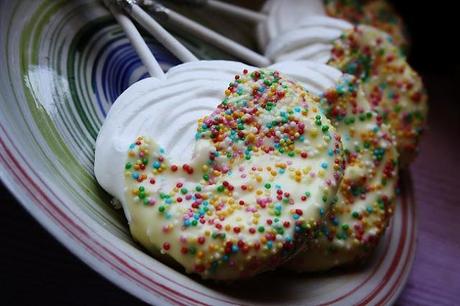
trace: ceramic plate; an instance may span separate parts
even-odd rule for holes
[[[96,1],[53,1],[2,1],[0,7],[0,175],[3,182],[34,217],[68,248],[91,267],[118,285],[146,302],[156,304],[219,305],[242,304],[288,305],[351,304],[374,304],[394,301],[407,278],[412,262],[415,247],[416,223],[412,193],[408,174],[403,174],[401,193],[394,220],[371,263],[359,270],[313,275],[296,275],[280,272],[270,273],[251,280],[229,285],[203,282],[183,274],[165,265],[146,254],[131,240],[123,214],[111,205],[110,198],[97,184],[93,175],[94,144],[97,133],[112,103],[123,90],[136,81],[147,76],[146,72],[121,30],[103,7]],[[180,62],[153,40],[148,40],[149,45],[165,69]],[[226,57],[217,51],[192,41],[183,40],[201,58]]]

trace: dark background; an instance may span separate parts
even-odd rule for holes
[[[21,207],[4,187],[0,186],[0,305],[142,305],[144,304],[104,279],[88,267],[63,247],[51,236]],[[424,77],[431,99],[431,109],[436,108],[437,95],[442,95],[443,101],[447,101],[447,106],[451,112],[459,113],[459,103],[460,71],[458,41],[459,17],[453,1],[440,1],[438,4],[432,1],[428,5],[418,1],[404,1],[392,1],[403,17],[412,36],[412,47],[410,57],[411,64]],[[405,292],[397,304],[411,304],[411,300],[404,297]],[[447,93],[443,88],[450,88]],[[415,288],[405,288],[409,291]]]

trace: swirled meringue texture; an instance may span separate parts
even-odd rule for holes
[[[96,142],[95,175],[102,187],[121,201],[134,238],[156,255],[164,254],[178,262],[189,272],[200,274],[203,278],[234,279],[251,276],[274,268],[286,260],[296,249],[301,248],[307,236],[297,232],[310,231],[334,198],[341,172],[340,139],[318,106],[319,99],[303,90],[318,94],[335,85],[341,73],[333,68],[317,64],[303,62],[303,70],[299,69],[299,63],[280,63],[256,73],[270,74],[273,69],[300,78],[302,87],[288,80],[279,85],[276,76],[267,81],[250,79],[246,81],[257,92],[252,92],[249,87],[235,81],[234,77],[246,69],[251,77],[256,68],[237,63],[222,61],[200,62],[179,65],[168,72],[165,80],[145,79],[133,85],[118,98],[108,115]],[[249,110],[244,99],[265,94],[265,90],[271,90],[270,84],[279,90],[278,102],[272,105],[255,105],[253,120],[243,116],[225,135],[222,128],[233,124],[219,125],[220,120],[228,120],[227,105],[233,105],[232,111],[237,114]],[[235,138],[248,131],[247,140],[241,144],[231,143]],[[213,126],[211,133],[202,130]],[[197,127],[196,122],[205,117]],[[212,154],[214,162],[208,161]]]
[[[408,37],[403,21],[392,6],[385,0],[358,0],[354,1],[344,0],[270,0],[265,3],[262,11],[269,16],[266,23],[259,25],[257,33],[260,47],[264,49],[272,39],[287,31],[297,28],[300,20],[314,16],[327,16],[339,19],[355,24],[369,25],[385,32],[391,35],[395,44],[403,51],[408,49]]]
[[[392,132],[396,134],[401,167],[407,167],[415,157],[418,150],[418,144],[426,123],[427,108],[427,96],[421,79],[418,75],[410,66],[402,53],[392,42],[392,38],[387,34],[372,27],[363,25],[355,26],[348,22],[343,20],[317,15],[308,15],[297,20],[294,26],[291,19],[286,20],[282,18],[288,9],[280,6],[277,1],[274,5],[269,0],[266,9],[271,9],[268,20],[259,26],[259,32],[264,28],[273,35],[265,47],[265,54],[274,61],[308,60],[331,65],[346,73],[353,75],[362,80],[364,92],[374,111],[378,112],[391,127]],[[307,5],[293,1],[289,6],[289,10],[293,13]],[[262,35],[259,40],[264,44],[264,39]],[[278,8],[282,13],[276,12]],[[299,5],[298,9],[293,5]]]

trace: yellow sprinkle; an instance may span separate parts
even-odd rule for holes
[[[318,176],[321,178],[324,178],[326,174],[326,172],[322,169],[321,168],[318,172]]]
[[[315,128],[314,128],[310,130],[310,135],[312,138],[316,138],[318,135],[318,130]]]

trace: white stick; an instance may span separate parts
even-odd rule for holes
[[[142,62],[151,76],[158,78],[164,78],[165,76],[164,72],[155,58],[139,32],[132,21],[126,16],[120,12],[117,8],[113,7],[110,3],[106,2],[106,4],[110,11],[122,28],[127,36],[129,40],[135,49]]]
[[[219,1],[213,0],[206,0],[206,6],[217,11],[236,17],[243,20],[250,21],[256,23],[266,20],[267,16],[265,14],[247,9],[239,6]]]
[[[198,58],[195,56],[184,46],[148,14],[140,7],[136,4],[132,4],[126,11],[140,24],[173,54],[178,57],[181,61],[185,62],[198,61]]]
[[[168,16],[167,20],[179,27],[183,30],[223,50],[232,55],[245,61],[250,64],[261,67],[268,66],[270,63],[269,59],[254,51],[202,25],[170,9],[163,8],[163,12]]]

